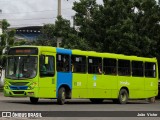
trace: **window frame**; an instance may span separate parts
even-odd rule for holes
[[[157,72],[156,74],[157,70],[157,67],[155,62],[147,62],[147,60],[144,64],[144,73],[146,78],[156,78],[157,76]],[[155,70],[152,70],[153,73],[154,71],[155,76],[154,77],[148,76],[146,76],[146,63],[151,63],[155,65]],[[147,71],[151,71],[151,69],[147,69]]]
[[[88,74],[100,74],[100,75],[103,73],[103,67],[102,67],[103,65],[102,65],[103,63],[102,62],[103,62],[103,60],[102,57],[88,56],[88,58],[87,58],[87,65],[88,65],[87,72],[88,72]],[[89,70],[90,69],[90,63],[89,63],[89,59],[92,58],[93,61],[93,57],[95,59],[96,58],[100,59],[98,61],[101,60],[101,62],[98,62],[98,64],[91,66],[93,68],[92,71],[94,71],[94,72],[91,72]],[[99,64],[101,64],[101,66],[100,66],[101,68],[100,69],[101,69],[101,73],[98,71]],[[96,64],[92,61],[93,63],[92,64]],[[97,72],[95,72],[96,70]],[[94,68],[93,67],[94,67]],[[94,70],[93,70],[94,69]]]
[[[103,74],[106,75],[110,75],[117,76],[117,72],[118,74],[117,69],[117,59],[115,58],[103,58]],[[112,64],[114,60],[115,61],[115,66],[111,65],[109,66],[105,65],[105,60],[109,60],[109,61],[113,60],[112,62]],[[108,68],[111,68],[112,70],[110,70],[110,73],[106,73],[106,70],[104,70]],[[113,71],[114,68],[115,72]],[[111,73],[111,71],[112,71],[112,72]]]
[[[72,73],[87,73],[87,57],[83,55],[77,55],[73,54],[72,56],[71,54],[71,71]],[[77,64],[75,59],[74,61],[76,62],[73,63],[73,59],[76,58],[77,57],[82,57],[82,63],[79,63],[81,65],[79,65],[81,69],[83,65],[84,66],[84,71],[82,72],[78,71],[78,72],[77,71],[73,71],[73,66],[72,65],[74,65],[74,69],[76,65],[77,67],[78,65],[78,62]],[[85,59],[83,62],[83,58],[85,58]],[[85,61],[84,65],[83,63]],[[75,58],[73,58],[73,57],[74,57]]]
[[[42,77],[54,77],[55,75],[55,71],[56,73],[55,68],[55,56],[49,55],[40,55],[39,66],[39,76]],[[49,61],[49,57],[52,57],[53,59],[53,74],[42,74],[41,67],[43,65],[45,65],[45,61],[45,57],[48,57],[48,63]],[[44,57],[43,61],[41,61],[42,59],[42,57]],[[47,73],[47,68],[46,71]],[[42,62],[43,62],[43,63],[42,64]],[[45,66],[45,67],[46,67],[47,66]]]
[[[131,68],[132,76],[135,77],[144,77],[145,76],[144,69],[144,62],[142,61],[140,61],[132,60],[131,63]],[[136,75],[133,75],[133,70],[135,70],[140,71],[138,70],[142,69],[142,76],[138,75],[140,76]],[[135,66],[133,69],[133,62],[136,62],[134,63],[139,62],[140,63],[141,62],[142,64],[142,68],[138,67],[136,68]]]
[[[117,73],[118,72],[118,76],[131,76],[131,61],[130,60],[126,60],[126,59],[118,59],[117,63],[118,62],[117,70],[118,69]],[[119,63],[120,61],[129,61],[129,67],[124,66],[124,67],[120,67],[119,65],[120,63]],[[120,74],[120,70],[119,70],[121,68],[121,69],[127,69],[128,68],[129,71],[128,72],[129,74],[126,74],[127,72],[125,72],[124,70],[122,70],[123,72],[121,72],[121,74]],[[123,63],[124,64],[124,63]],[[124,74],[125,73],[125,74]]]
[[[67,73],[71,72],[71,55],[68,54],[58,53],[56,55],[56,71],[58,72],[62,72]],[[64,55],[63,56],[63,58],[60,59],[63,59],[63,60],[60,61],[62,62],[58,62],[58,55]],[[69,65],[65,68],[64,66],[65,66],[64,56],[68,56],[68,58],[65,57],[65,59],[66,59],[68,64],[66,65]],[[58,65],[59,63],[63,65],[59,66]],[[57,70],[60,68],[62,70]],[[63,68],[60,67],[63,66]],[[68,69],[67,71],[66,68]],[[68,60],[67,61],[67,59],[68,59]],[[61,56],[61,57],[62,57],[62,56]]]

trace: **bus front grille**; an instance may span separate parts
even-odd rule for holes
[[[13,91],[14,94],[24,94],[24,91]]]
[[[24,86],[28,84],[30,82],[8,82],[12,85],[17,86]]]

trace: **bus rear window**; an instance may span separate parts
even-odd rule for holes
[[[151,62],[145,62],[145,75],[146,77],[155,78],[156,76],[156,64]]]

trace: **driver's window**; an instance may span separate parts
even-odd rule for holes
[[[55,70],[54,67],[55,67],[54,62],[54,57],[52,56],[43,56],[45,55],[41,56],[40,61],[40,75],[41,77],[46,76],[46,77],[49,76],[54,76],[55,71],[54,73]]]

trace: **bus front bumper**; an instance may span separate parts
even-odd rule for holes
[[[14,90],[4,89],[3,93],[4,91],[4,96],[7,97],[35,97],[35,90]]]

